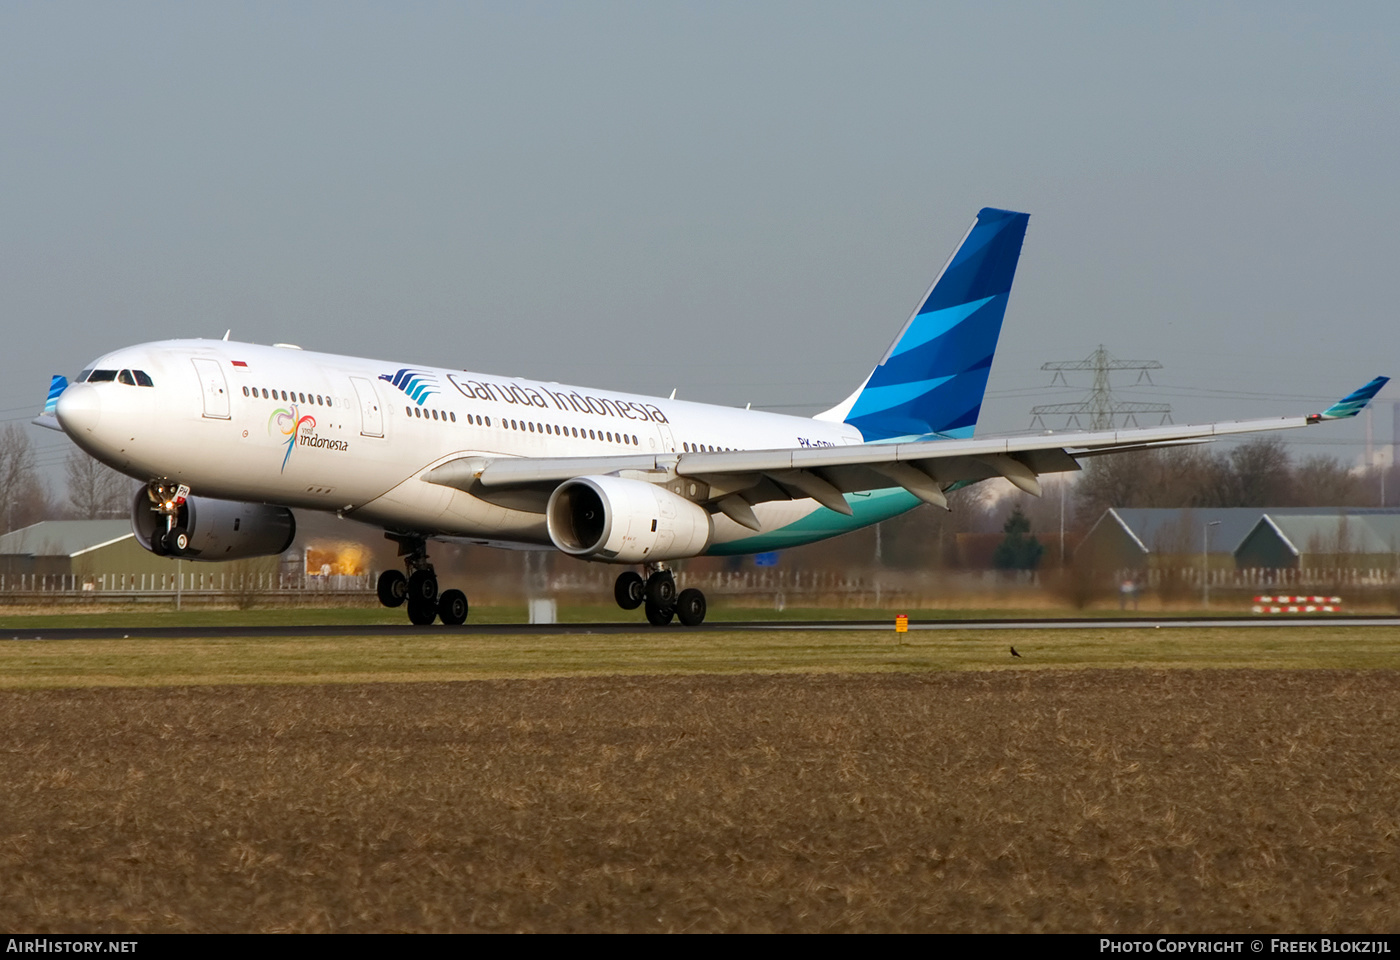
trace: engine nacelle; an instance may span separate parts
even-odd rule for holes
[[[180,508],[176,525],[188,534],[188,545],[181,551],[164,545],[166,519],[155,510],[146,492],[138,490],[132,509],[132,528],[138,543],[153,553],[197,561],[224,561],[281,554],[290,546],[295,535],[296,526],[292,512],[284,507],[255,503],[230,501],[190,496]]]
[[[555,546],[564,553],[587,559],[626,564],[685,558],[698,555],[706,549],[714,532],[710,515],[700,506],[650,482],[607,476],[586,476],[569,480],[557,487],[549,499],[546,514],[548,532]]]

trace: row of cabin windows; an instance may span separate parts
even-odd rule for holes
[[[717,447],[712,445],[694,444],[686,442],[682,444],[685,452],[729,452],[733,448]]]
[[[513,420],[503,418],[500,423],[501,428],[564,437],[571,437],[621,443],[635,446],[640,444],[636,435],[627,435],[605,431]],[[456,422],[456,416],[454,412],[425,411],[421,408],[405,406],[406,414],[417,418]],[[491,426],[491,418],[473,414],[465,414],[467,422],[480,426]]]
[[[333,397],[282,390],[243,386],[243,392],[244,396],[255,398],[271,399],[275,400],[280,399],[287,402],[298,402],[309,405],[337,406]],[[348,401],[341,400],[340,406],[348,406]]]
[[[91,369],[82,371],[77,379],[77,383],[90,382],[105,382],[116,381],[126,385],[146,387],[153,387],[153,381],[145,371],[124,369],[120,370],[109,370]]]
[[[636,435],[625,435],[608,431],[571,427],[560,427],[556,425],[512,420],[503,420],[503,425],[508,425],[510,429],[554,435],[619,443],[630,445],[640,445]]]

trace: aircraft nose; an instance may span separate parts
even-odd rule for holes
[[[101,420],[101,400],[98,390],[90,384],[75,384],[68,387],[59,397],[55,409],[55,414],[60,424],[71,437],[90,436],[97,430]]]

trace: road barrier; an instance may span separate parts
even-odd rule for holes
[[[1342,611],[1342,598],[1335,596],[1255,596],[1252,612],[1259,614],[1333,613]]]

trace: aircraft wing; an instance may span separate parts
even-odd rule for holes
[[[1204,442],[1232,435],[1292,429],[1357,415],[1389,379],[1380,376],[1319,414],[1206,424],[959,440],[934,440],[827,447],[570,458],[462,458],[439,465],[425,473],[423,479],[528,510],[533,503],[541,513],[550,490],[559,483],[579,476],[616,474],[666,485],[687,498],[710,504],[744,526],[759,529],[751,505],[772,500],[810,498],[832,510],[851,516],[844,494],[900,486],[926,502],[947,508],[945,490],[1000,476],[1029,493],[1040,495],[1039,474],[1078,471],[1081,457]]]

